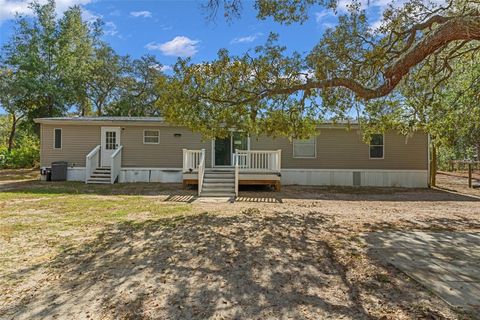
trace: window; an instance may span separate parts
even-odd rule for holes
[[[293,157],[296,158],[315,158],[316,156],[316,139],[317,138],[313,137],[309,139],[294,139],[293,142]]]
[[[144,144],[159,144],[159,130],[144,130],[144,135],[143,140],[144,138]]]
[[[106,150],[115,150],[117,147],[116,136],[116,132],[114,131],[106,131],[105,134],[106,135],[105,138],[106,138],[105,145]]]
[[[62,129],[54,129],[54,149],[61,149],[62,147]]]
[[[370,144],[370,148],[369,150],[371,159],[383,159],[384,157],[384,135],[382,134],[375,134],[371,136]]]

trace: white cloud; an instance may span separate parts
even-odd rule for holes
[[[159,71],[163,72],[172,71],[173,69],[170,65],[166,65],[156,64],[151,66],[153,67],[151,68],[153,68]]]
[[[189,57],[194,55],[198,52],[198,48],[197,44],[201,41],[197,40],[193,40],[185,36],[178,36],[170,41],[163,43],[150,42],[144,47],[150,50],[157,50],[161,51],[165,55],[170,56]]]
[[[30,0],[0,0],[0,23],[6,20],[13,19],[16,13],[29,16],[32,15],[32,11],[29,7]],[[56,0],[56,13],[61,14],[70,7],[76,5],[85,5],[93,1],[91,0]],[[48,0],[39,0],[39,4],[45,4]]]
[[[131,14],[130,15],[134,17],[139,17],[148,18],[152,17],[152,13],[149,11],[133,11],[129,13]]]
[[[245,43],[249,43],[254,41],[258,38],[264,34],[261,33],[254,33],[256,34],[240,37],[235,38],[230,41],[231,44]]]
[[[328,10],[324,10],[320,12],[315,12],[315,19],[317,23],[322,23],[324,19],[325,18],[334,15],[332,11]]]
[[[110,16],[119,16],[121,15],[121,11],[117,9],[114,10],[109,13]]]
[[[336,26],[337,20],[336,16],[334,12],[328,9],[326,9],[320,12],[315,12],[315,20],[318,26],[320,26],[324,29],[332,28]]]
[[[98,14],[86,9],[82,9],[82,18],[84,21],[91,22],[95,21],[98,19],[102,19],[103,17],[102,15]]]
[[[160,69],[162,72],[172,71],[173,69],[171,66],[167,65],[162,65]]]
[[[117,27],[115,23],[111,21],[106,21],[104,25],[104,34],[107,36],[114,36],[118,34],[118,32]]]

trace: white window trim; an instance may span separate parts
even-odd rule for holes
[[[295,159],[313,159],[317,158],[317,138],[315,135],[314,140],[314,156],[312,157],[308,157],[302,156],[303,157],[298,156],[295,156],[295,140],[302,140],[300,139],[294,139],[292,143],[292,157]]]
[[[61,128],[54,128],[53,133],[53,149],[56,150],[62,150],[63,146],[63,129]],[[56,148],[55,145],[56,145],[55,141],[56,135],[56,130],[60,130],[61,134],[60,135],[60,148]]]
[[[381,158],[375,157],[371,157],[370,148],[372,146],[381,146],[379,145],[372,145],[369,143],[368,153],[369,157],[369,159],[374,160],[384,160],[385,156],[385,134],[382,133],[382,138],[383,146],[382,144],[383,149],[382,156]]]
[[[158,129],[144,129],[143,132],[143,144],[153,144],[155,145],[160,143],[160,130]],[[154,131],[158,132],[158,142],[145,142],[145,132],[147,131]],[[152,135],[151,137],[153,137]]]

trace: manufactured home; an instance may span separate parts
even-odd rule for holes
[[[382,134],[373,135],[370,144],[363,142],[360,128],[354,124],[347,126],[343,124],[323,124],[318,129],[318,135],[307,140],[293,140],[263,136],[248,136],[233,130],[229,138],[204,140],[201,135],[183,127],[174,126],[157,117],[60,117],[56,118],[40,118],[35,120],[40,126],[41,147],[40,156],[42,169],[50,168],[53,162],[67,161],[67,180],[90,183],[141,182],[174,182],[198,186],[200,195],[238,195],[238,186],[250,184],[272,185],[278,191],[281,185],[377,186],[382,187],[428,187],[428,135],[420,131],[406,137],[391,130]]]

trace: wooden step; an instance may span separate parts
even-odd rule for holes
[[[206,192],[202,191],[200,195],[202,197],[235,197],[235,193],[233,192]]]
[[[235,179],[234,178],[230,179],[224,178],[204,178],[204,183],[234,183],[235,181]]]
[[[222,192],[235,193],[235,188],[234,186],[228,187],[227,188],[223,187],[218,188],[209,186],[210,187],[204,187],[202,188],[202,192],[210,192],[208,191],[215,192]]]

